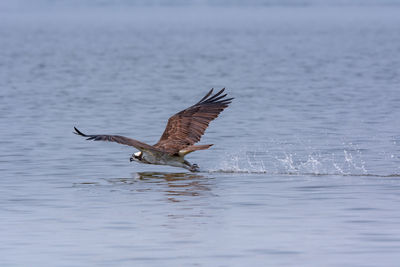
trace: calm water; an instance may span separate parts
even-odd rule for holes
[[[395,7],[287,8],[130,8],[124,9],[106,9],[35,12],[2,12],[0,19],[0,171],[0,266],[363,266],[397,266],[400,258],[400,9]],[[153,144],[158,140],[170,115],[194,103],[212,87],[226,88],[235,101],[211,126],[202,140],[202,144],[215,143],[211,149],[191,154],[187,159],[201,166],[202,172],[193,174],[178,168],[140,165],[128,162],[133,149],[113,143],[89,142],[72,134],[73,125],[88,133],[104,133],[125,135]]]

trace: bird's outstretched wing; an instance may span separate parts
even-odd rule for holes
[[[125,145],[132,146],[141,151],[148,151],[161,152],[160,150],[152,146],[139,141],[134,139],[128,138],[123,136],[113,135],[88,135],[84,134],[75,127],[74,126],[75,131],[74,133],[81,136],[86,137],[87,137],[87,140],[102,141],[107,141],[114,142]]]
[[[233,98],[225,98],[227,94],[222,94],[226,88],[224,88],[212,96],[213,90],[212,88],[198,103],[176,114],[169,118],[166,128],[159,141],[153,146],[171,154],[178,153],[181,149],[194,144],[199,141],[207,128],[210,122],[216,118],[231,102]]]

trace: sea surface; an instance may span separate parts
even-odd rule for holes
[[[400,7],[221,7],[100,7],[0,11],[0,266],[400,266]],[[200,166],[201,172],[193,173],[178,168],[130,163],[129,158],[135,149],[114,143],[88,141],[72,133],[74,125],[87,134],[122,134],[152,144],[158,141],[170,116],[195,103],[212,88],[224,88],[234,101],[210,126],[202,140],[201,144],[215,144],[211,149],[190,154],[187,159]]]

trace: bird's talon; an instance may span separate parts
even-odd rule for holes
[[[192,164],[190,168],[190,171],[194,172],[198,172],[199,170],[199,166],[196,164]]]

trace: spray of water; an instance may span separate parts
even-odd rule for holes
[[[261,146],[252,149],[244,148],[233,153],[226,153],[210,171],[215,172],[250,173],[288,174],[296,174],[333,175],[368,175],[365,162],[361,150],[349,143],[343,150],[336,152],[319,151],[315,149],[311,149],[293,152],[289,151],[273,151],[266,149]]]

